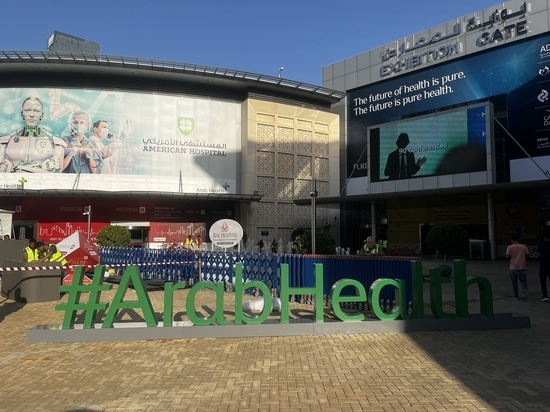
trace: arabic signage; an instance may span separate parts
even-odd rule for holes
[[[57,189],[122,191],[127,190],[196,193],[236,193],[237,159],[240,148],[241,109],[239,103],[202,98],[99,90],[33,88],[2,88],[0,94],[0,189]]]
[[[483,20],[475,15],[453,24],[451,30],[445,31],[437,31],[430,35],[412,36],[384,49],[381,55],[382,65],[380,69],[380,77],[383,78],[389,75],[402,72],[412,68],[416,68],[424,64],[438,61],[462,52],[463,47],[460,39],[462,34],[475,33],[477,36],[475,42],[476,46],[480,48],[514,38],[529,34],[527,15],[531,8],[529,3],[523,2],[516,11],[505,8],[497,9],[491,13],[487,19]]]

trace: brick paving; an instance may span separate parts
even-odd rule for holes
[[[522,313],[531,316],[531,327],[527,329],[480,331],[398,333],[377,333],[361,335],[345,335],[163,340],[154,341],[30,344],[26,342],[27,330],[39,324],[60,324],[63,314],[54,310],[55,302],[23,304],[1,298],[0,303],[0,411],[311,411],[550,411],[550,356],[548,351],[550,335],[550,304],[540,302],[540,288],[538,284],[538,261],[529,261],[528,274],[530,289],[528,301],[512,301],[506,261],[467,261],[467,274],[487,277],[493,285],[495,313]],[[150,292],[155,309],[162,306],[162,292]],[[197,308],[209,304],[210,297],[206,294],[197,301]],[[303,313],[311,312],[311,307],[294,304]],[[447,291],[445,304],[452,307],[451,292]],[[472,308],[480,307],[473,293],[471,299]],[[424,261],[425,274],[432,262]],[[227,305],[231,305],[231,294],[227,294]]]

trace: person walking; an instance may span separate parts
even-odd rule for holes
[[[537,251],[539,255],[539,276],[542,294],[541,302],[549,302],[547,284],[547,278],[550,278],[550,227],[546,227],[543,231],[543,240],[538,246]]]
[[[506,250],[506,257],[509,261],[509,268],[513,291],[514,294],[513,299],[519,299],[518,279],[522,288],[522,299],[527,299],[527,284],[526,263],[526,259],[529,255],[529,249],[523,244],[519,243],[520,237],[518,233],[511,235],[511,243]]]

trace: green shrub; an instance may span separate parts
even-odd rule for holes
[[[131,240],[131,236],[130,232],[127,228],[120,226],[111,226],[113,225],[102,228],[98,233],[96,239],[96,243],[100,246],[128,247]]]
[[[299,254],[310,254],[312,251],[311,239],[311,235],[309,232],[302,230],[298,229],[292,233],[297,232],[296,236],[293,240],[291,245],[292,253]],[[316,234],[316,254],[321,254],[332,255],[336,253],[335,243],[332,238],[328,235],[322,233],[320,234]]]
[[[444,262],[446,262],[447,253],[456,253],[461,251],[467,243],[467,235],[464,229],[457,225],[443,224],[439,224],[431,228],[426,238],[426,242],[429,247],[444,254]]]

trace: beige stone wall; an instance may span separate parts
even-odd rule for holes
[[[241,209],[242,221],[246,222],[245,230],[256,243],[262,237],[265,243],[270,243],[273,239],[282,240],[286,245],[294,228],[311,228],[311,210],[309,206],[297,206],[292,202],[296,198],[308,198],[312,187],[312,179],[316,178],[319,197],[334,196],[339,195],[339,116],[333,113],[278,103],[249,99],[244,103],[242,119],[248,122],[242,126],[241,168],[240,173],[241,193],[259,192],[263,197],[260,202],[251,204],[246,211]],[[326,232],[337,238],[338,234],[339,210],[317,207],[317,228]]]

